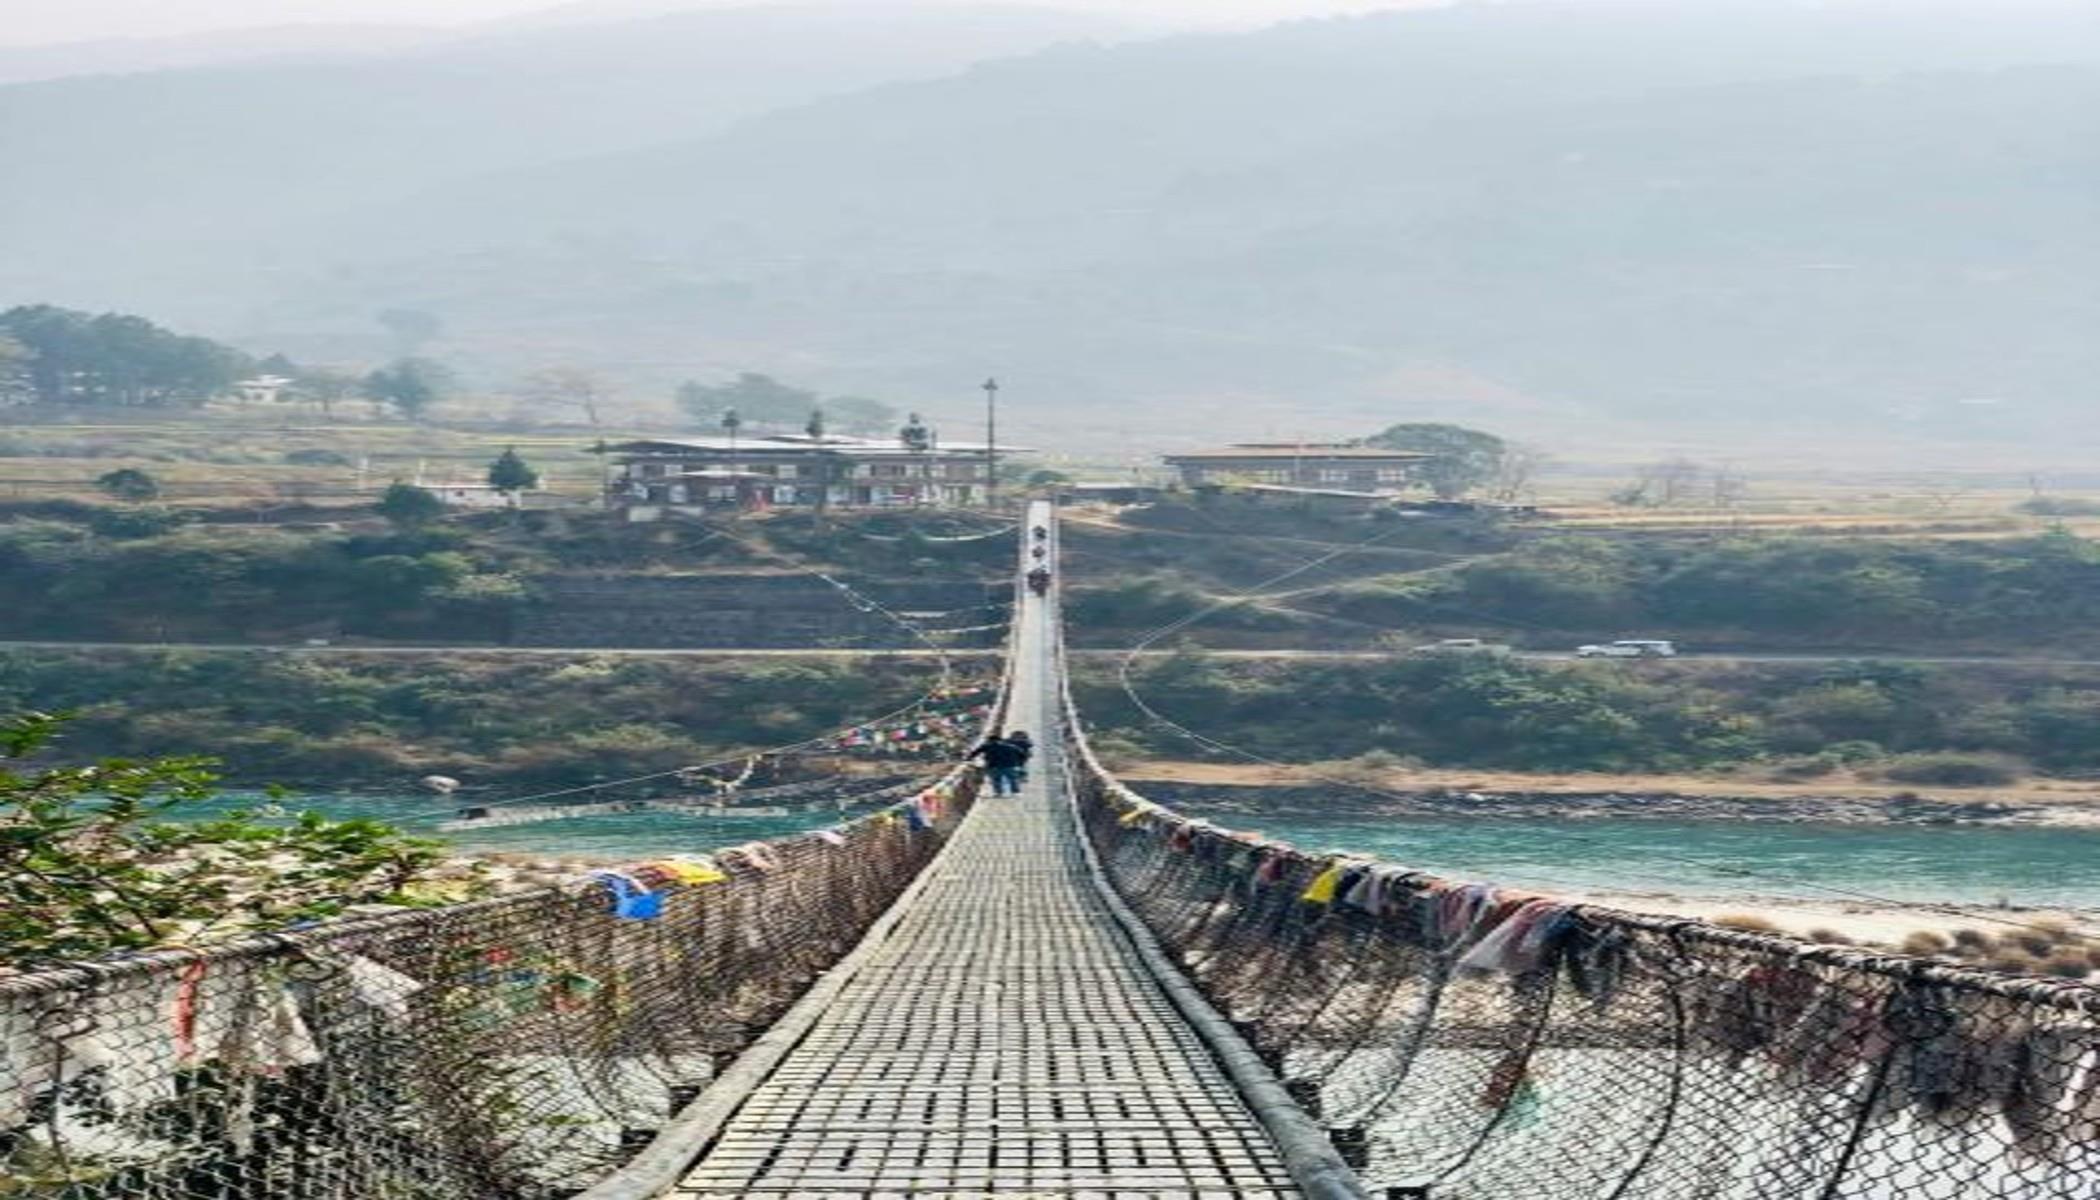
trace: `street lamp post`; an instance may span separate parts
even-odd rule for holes
[[[987,479],[986,494],[988,507],[996,507],[997,495],[996,401],[999,386],[995,378],[988,378],[981,386],[985,393],[987,401],[986,416],[986,443]]]

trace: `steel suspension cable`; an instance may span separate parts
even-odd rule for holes
[[[1409,802],[1413,799],[1404,793],[1326,773],[1302,764],[1287,763],[1199,733],[1167,717],[1143,698],[1131,675],[1138,657],[1162,638],[1246,600],[1259,598],[1259,593],[1337,557],[1383,540],[1398,531],[1389,529],[1355,546],[1341,547],[1232,594],[1181,619],[1157,627],[1124,653],[1118,664],[1118,682],[1127,699],[1145,718],[1213,751],[1300,774],[1326,783]],[[1664,855],[1673,862],[1715,874],[1800,888],[1831,896],[1899,908],[1920,909],[2034,932],[2057,933],[2049,927],[1933,902],[1908,902],[1871,892],[1794,878],[1682,855]],[[1563,830],[1547,829],[1546,836],[1610,850],[1608,842]],[[1489,813],[1477,815],[1508,822],[1518,819]],[[1747,895],[1759,894],[1740,886],[1734,890]],[[2090,936],[2092,931],[2081,927],[2080,936]]]

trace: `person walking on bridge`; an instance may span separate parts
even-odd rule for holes
[[[982,760],[995,796],[1017,795],[1021,785],[1021,768],[1025,765],[1030,751],[994,733],[973,751],[969,758]]]
[[[1024,730],[1013,730],[1006,735],[1005,741],[1021,751],[1021,760],[1017,773],[1018,782],[1025,783],[1028,775],[1028,765],[1034,752],[1034,744],[1030,735]]]

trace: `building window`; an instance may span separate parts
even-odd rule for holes
[[[1408,476],[1408,471],[1404,468],[1393,468],[1389,467],[1379,469],[1376,473],[1377,481],[1393,483],[1404,482]]]
[[[1338,483],[1349,482],[1352,473],[1345,469],[1328,468],[1319,470],[1317,474],[1319,481],[1329,483]]]

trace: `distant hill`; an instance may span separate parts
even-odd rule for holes
[[[493,31],[393,53],[324,61],[267,61],[125,75],[70,78],[0,87],[0,153],[8,185],[0,190],[0,299],[32,298],[243,319],[269,298],[255,283],[330,256],[328,221],[393,203],[434,185],[483,173],[709,134],[756,114],[889,81],[947,74],[976,61],[1117,29],[1106,19],[1019,8],[861,4],[834,8],[713,9],[608,23]]]
[[[549,349],[626,367],[634,388],[713,368],[777,369],[809,385],[913,400],[959,393],[992,370],[1010,378],[1024,435],[1075,424],[1108,441],[1357,432],[1425,414],[1526,431],[1646,442],[1846,439],[1867,446],[1917,438],[2052,447],[2100,430],[2090,382],[2100,371],[2100,10],[2006,4],[1956,17],[1916,6],[1620,3],[1476,5],[1109,46],[1067,46],[778,109],[703,137],[666,141],[655,124],[612,152],[432,179],[410,198],[363,195],[275,230],[210,289],[247,306],[200,304],[198,315],[220,329],[343,340],[379,305],[412,302],[446,316],[453,357],[491,367]],[[122,279],[132,289],[167,247],[157,242]]]
[[[285,25],[281,26],[158,37],[129,37],[25,46],[0,46],[0,85],[87,75],[125,74],[202,67],[260,60],[322,61],[376,53],[396,52],[442,40],[443,35],[434,30],[409,25]]]

